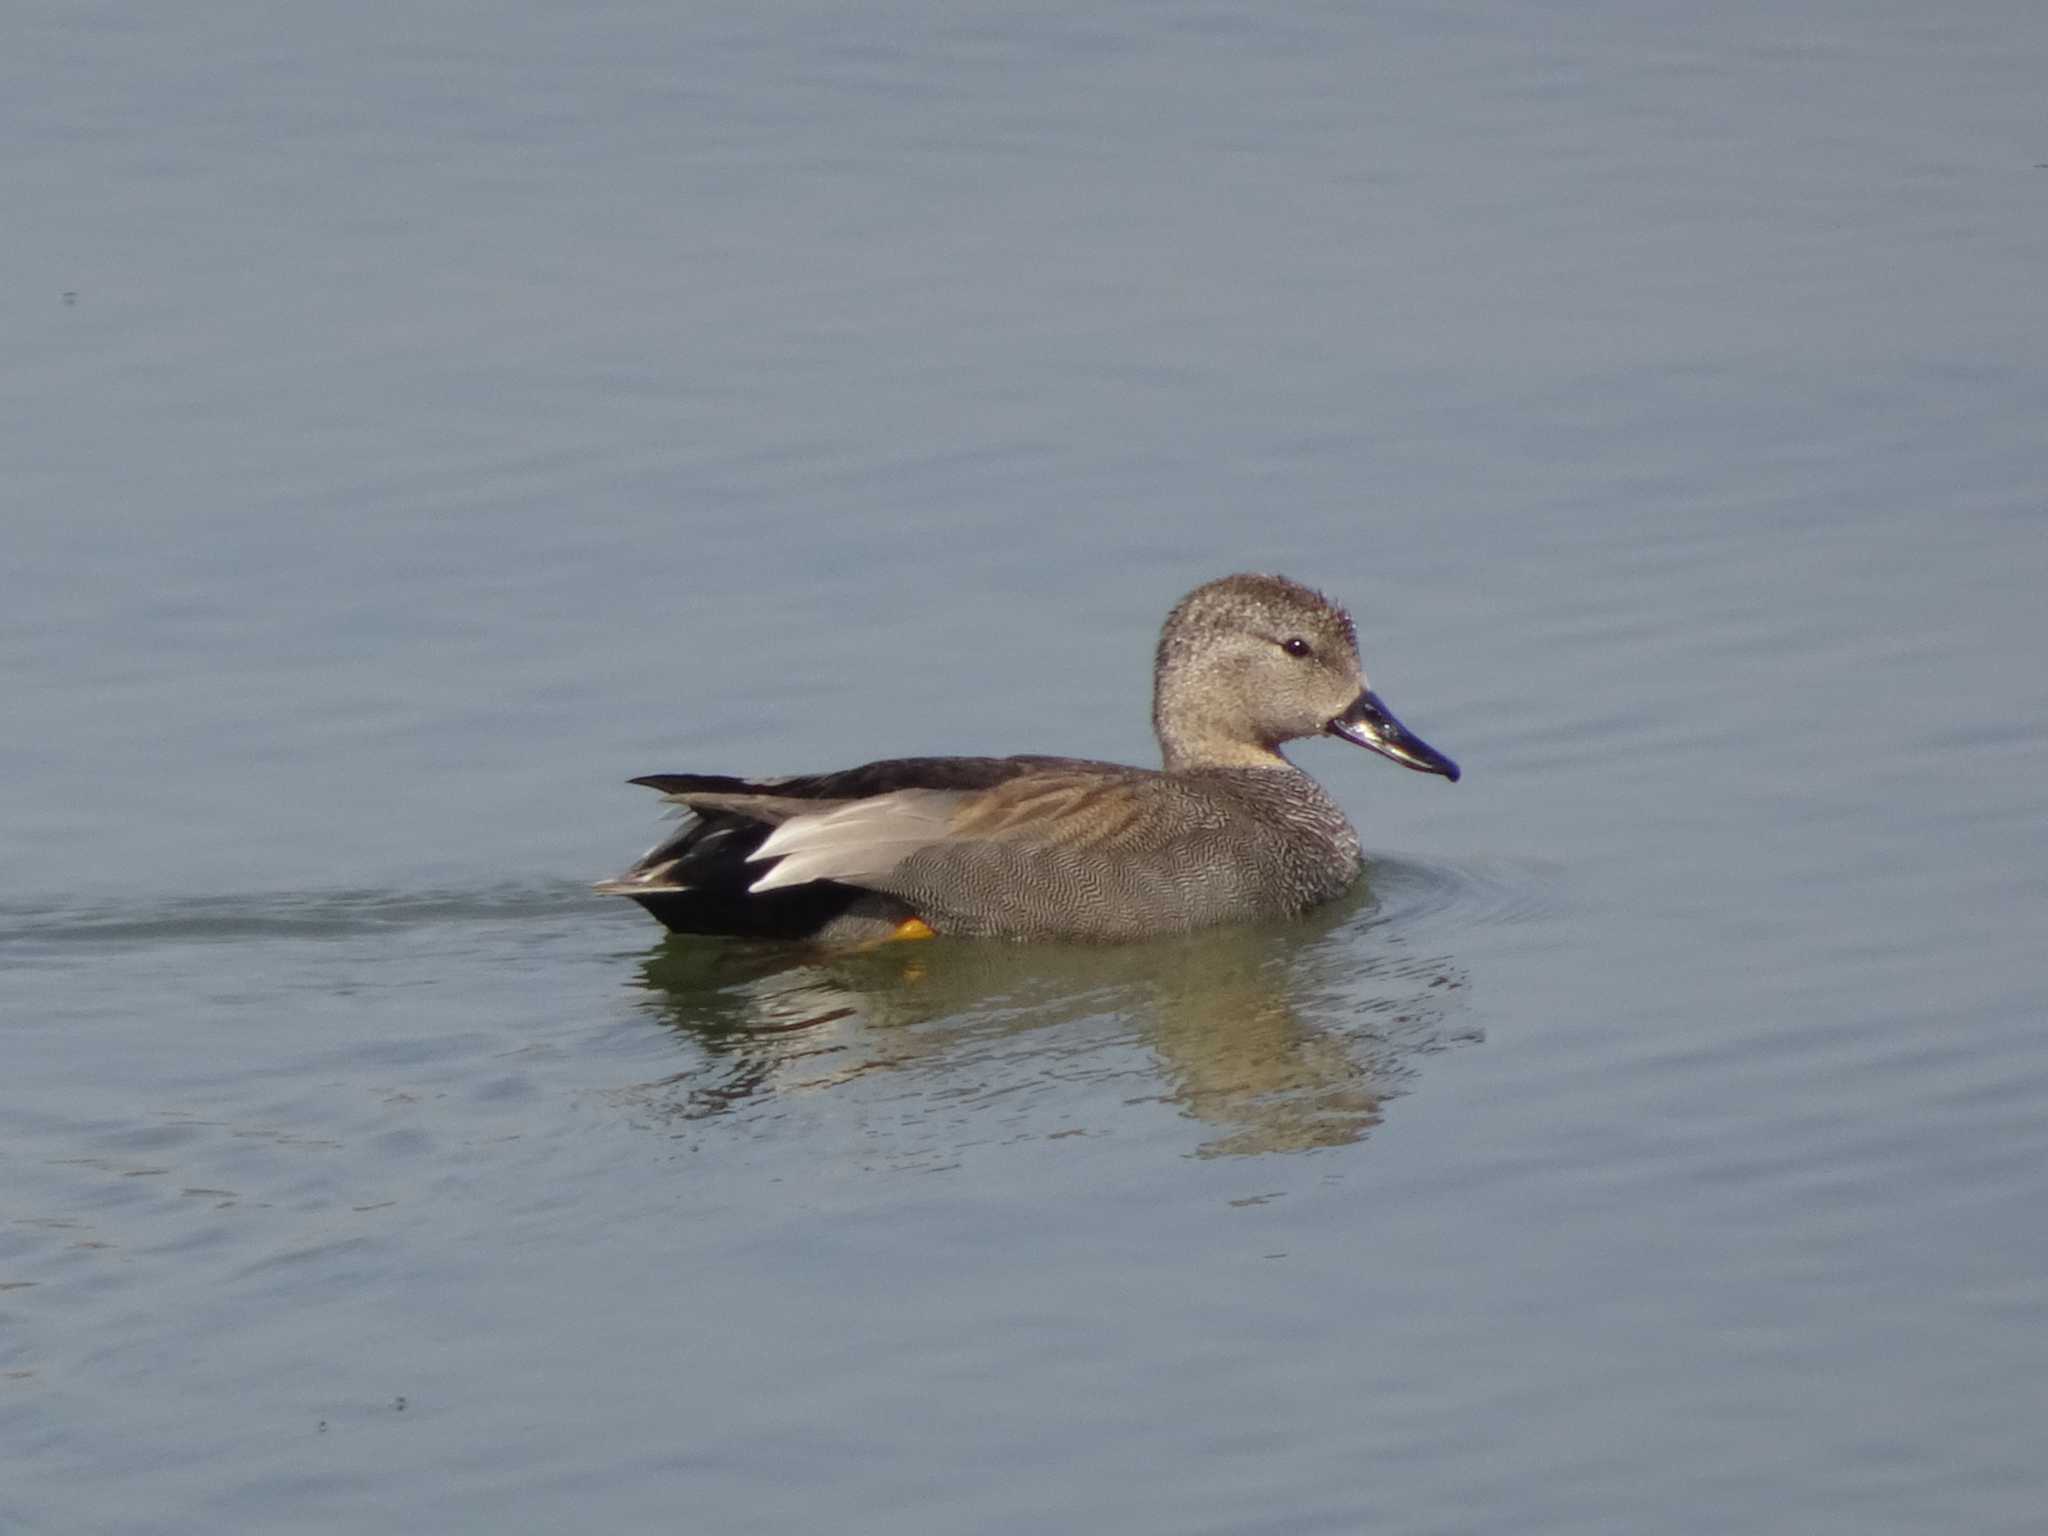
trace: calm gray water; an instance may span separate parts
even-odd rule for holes
[[[1067,6],[666,7],[17,6],[0,59],[5,361],[0,366],[0,761],[0,1531],[426,1530],[1847,1533],[2039,1531],[2048,1328],[2048,167],[2048,15],[2039,5]],[[1148,651],[1164,609],[1194,582],[1242,567],[1290,572],[1353,604],[1377,689],[1468,774],[1455,788],[1331,743],[1297,753],[1351,810],[1376,861],[1358,896],[1304,924],[1111,950],[925,943],[834,961],[662,936],[635,907],[586,892],[658,835],[649,770],[800,771],[906,752],[1043,750],[1146,760]]]

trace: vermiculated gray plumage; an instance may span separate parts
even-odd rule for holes
[[[1161,771],[1059,757],[894,759],[816,776],[753,780],[711,775],[655,775],[632,781],[659,789],[690,814],[681,829],[601,889],[631,896],[674,930],[849,942],[888,937],[913,917],[941,935],[1120,940],[1228,923],[1297,915],[1344,892],[1362,870],[1359,841],[1336,803],[1277,750],[1284,740],[1334,733],[1416,768],[1457,778],[1456,766],[1405,731],[1366,686],[1350,617],[1314,591],[1279,577],[1239,575],[1198,587],[1169,614],[1155,660],[1154,721],[1165,765]]]

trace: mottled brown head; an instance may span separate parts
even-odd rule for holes
[[[1457,766],[1405,731],[1368,688],[1350,615],[1316,591],[1276,575],[1237,574],[1207,584],[1190,593],[1169,613],[1159,642],[1155,670],[1154,722],[1168,771],[1225,766],[1275,766],[1284,741],[1326,734],[1338,735],[1415,768],[1456,779]]]

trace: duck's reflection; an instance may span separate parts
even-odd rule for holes
[[[631,1091],[640,1110],[693,1118],[732,1113],[776,1096],[836,1089],[875,1073],[916,1073],[924,1100],[942,1096],[953,1106],[1006,1101],[1033,1084],[1119,1076],[1133,1079],[1116,1103],[1165,1100],[1218,1133],[1197,1149],[1205,1156],[1301,1150],[1356,1142],[1380,1121],[1385,1102],[1405,1089],[1421,1056],[1478,1036],[1458,1024],[1466,978],[1450,957],[1417,955],[1363,893],[1304,922],[1273,928],[1218,930],[1172,940],[1115,948],[927,941],[828,958],[698,939],[669,939],[642,961],[640,980],[652,1009],[698,1048],[691,1068]]]

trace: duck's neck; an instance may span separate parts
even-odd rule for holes
[[[1216,768],[1249,768],[1298,772],[1275,744],[1271,745],[1187,728],[1186,722],[1154,721],[1166,773],[1177,773]]]

